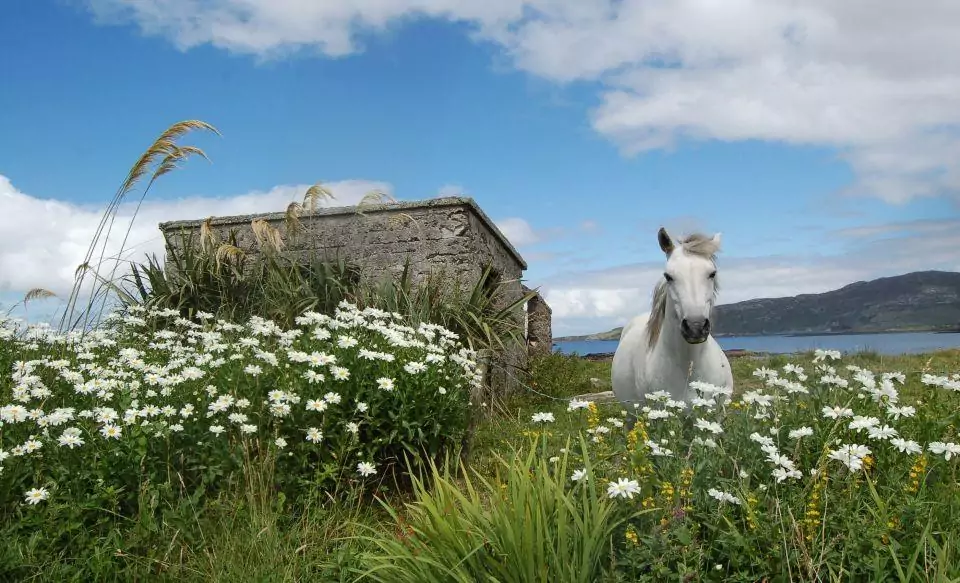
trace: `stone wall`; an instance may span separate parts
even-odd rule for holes
[[[364,269],[367,277],[376,278],[401,272],[405,258],[409,257],[414,277],[419,278],[434,270],[443,269],[450,275],[474,281],[480,274],[483,260],[493,260],[493,264],[507,279],[518,279],[527,265],[519,254],[471,198],[449,197],[425,201],[364,206],[360,215],[355,207],[326,208],[302,215],[299,220],[304,230],[298,234],[289,232],[285,224],[285,213],[212,218],[210,224],[215,234],[223,241],[231,231],[236,233],[239,247],[248,253],[256,253],[258,248],[251,225],[253,219],[261,219],[280,231],[286,244],[285,253],[319,256],[325,259],[341,258],[356,262]],[[179,247],[179,230],[197,233],[203,220],[163,222],[160,227],[170,247]]]
[[[526,338],[527,348],[529,356],[548,354],[552,351],[553,344],[552,327],[552,309],[538,293],[527,305],[527,327]],[[532,290],[524,287],[524,294]]]
[[[300,230],[289,231],[284,212],[264,214],[213,218],[209,224],[217,239],[224,242],[232,231],[236,234],[238,246],[248,254],[255,254],[259,248],[251,224],[254,219],[261,219],[280,232],[285,244],[284,253],[295,256],[345,260],[359,265],[368,281],[398,275],[409,257],[412,278],[419,281],[431,273],[441,272],[452,281],[457,277],[465,286],[476,282],[488,261],[503,284],[503,302],[510,302],[524,295],[521,276],[528,265],[496,226],[470,197],[447,197],[414,202],[365,205],[358,214],[358,207],[336,207],[319,209],[299,216]],[[513,378],[526,369],[527,355],[525,349],[497,357],[491,371],[491,381],[495,386],[514,385]],[[159,227],[171,249],[181,246],[180,232],[193,233],[196,241],[203,220],[162,222]]]

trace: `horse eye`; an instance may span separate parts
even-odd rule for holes
[[[716,271],[714,271],[710,273],[708,277],[710,278],[708,279],[714,279],[716,275]]]
[[[673,277],[666,273],[664,273],[664,277],[665,279],[668,283],[672,283],[673,281]]]

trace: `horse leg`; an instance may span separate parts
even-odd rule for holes
[[[624,426],[628,432],[632,431],[636,424],[639,419],[636,414],[628,410],[626,414]]]

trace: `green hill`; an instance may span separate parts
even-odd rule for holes
[[[818,294],[805,294],[789,297],[756,299],[717,306],[713,313],[714,336],[825,334],[844,334],[913,331],[960,331],[960,272],[923,271],[851,284],[838,289]],[[609,331],[590,335],[555,338],[555,341],[604,340],[619,339],[621,327]]]
[[[618,327],[611,330],[594,334],[579,336],[558,337],[553,339],[555,341],[574,341],[597,340],[619,340],[622,331],[622,327]]]

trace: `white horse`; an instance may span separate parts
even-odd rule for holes
[[[612,364],[612,389],[617,399],[632,413],[636,402],[642,406],[645,394],[662,390],[668,392],[674,400],[688,404],[697,393],[689,386],[693,380],[733,389],[733,378],[728,358],[711,334],[710,316],[718,291],[716,256],[720,243],[720,233],[710,237],[699,234],[688,236],[676,245],[662,226],[658,233],[659,246],[667,258],[665,272],[655,287],[651,312],[634,318],[624,327]]]

